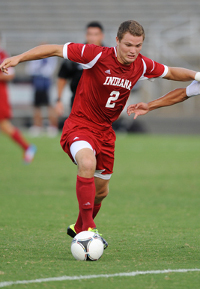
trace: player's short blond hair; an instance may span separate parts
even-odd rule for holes
[[[125,33],[129,32],[131,35],[136,36],[143,36],[143,41],[145,38],[145,33],[143,28],[137,21],[131,20],[129,20],[122,23],[121,24],[118,29],[117,36],[120,42],[124,36]]]

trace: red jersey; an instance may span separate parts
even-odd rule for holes
[[[3,119],[10,118],[11,116],[11,110],[8,99],[7,82],[5,81],[0,81],[0,120]],[[2,63],[4,59],[6,59],[8,56],[6,52],[0,49],[0,63]],[[4,73],[1,70],[0,69],[0,74]]]
[[[85,44],[65,43],[63,50],[63,57],[82,65],[83,69],[83,73],[77,88],[75,100],[69,118],[74,118],[82,123],[92,123],[103,128],[110,127],[113,122],[118,118],[124,107],[130,94],[130,91],[139,79],[162,77],[166,75],[168,70],[167,67],[139,54],[136,60],[128,66],[120,63],[117,59],[117,54],[116,47],[111,48]]]
[[[5,81],[0,81],[0,96],[1,98],[6,95],[7,97],[7,85]],[[8,59],[8,56],[6,52],[0,49],[0,63],[2,63],[7,57]],[[3,73],[0,69],[0,74],[2,74]]]

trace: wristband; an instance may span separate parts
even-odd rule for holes
[[[186,87],[186,95],[189,97],[195,96],[200,94],[200,82],[199,82],[195,80],[191,83],[191,84]]]
[[[61,100],[61,98],[57,98],[56,102],[62,101]]]
[[[197,72],[195,76],[195,80],[199,82],[200,82],[200,72]]]

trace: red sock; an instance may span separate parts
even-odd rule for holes
[[[27,150],[29,146],[29,145],[24,139],[20,131],[16,128],[11,136],[12,139],[20,145],[23,149],[23,150]]]
[[[82,219],[80,211],[79,210],[79,214],[75,225],[75,230],[77,234],[81,232],[82,230],[82,226],[83,222],[82,224]],[[101,207],[101,203],[99,204],[94,204],[93,213],[93,219],[95,218],[99,211]]]
[[[88,230],[89,227],[93,228],[97,227],[96,226],[93,219],[93,209],[94,205],[95,193],[96,189],[95,188],[94,177],[90,178],[85,178],[78,176],[77,177],[76,190],[78,202],[79,202],[79,208],[82,221],[82,231],[87,230]],[[79,228],[80,223],[76,223],[75,227]],[[80,219],[78,218],[77,222]]]
[[[97,204],[94,204],[93,213],[93,220],[95,218],[99,211],[101,207],[101,203]]]
[[[82,231],[82,227],[83,223],[82,220],[81,213],[79,210],[79,214],[76,222],[75,227],[74,227],[77,234],[81,232]]]

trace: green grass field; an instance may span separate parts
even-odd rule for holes
[[[110,184],[110,194],[104,202],[101,210],[96,219],[97,227],[110,244],[99,261],[95,262],[86,262],[76,261],[71,254],[70,249],[71,240],[66,234],[66,227],[76,220],[78,208],[75,192],[76,167],[62,150],[59,144],[59,138],[51,139],[45,137],[31,140],[38,146],[38,152],[33,163],[27,167],[21,163],[21,152],[19,148],[1,134],[0,140],[0,284],[4,281],[31,280],[54,277],[67,276],[110,274],[137,271],[145,271],[171,269],[189,269],[200,268],[200,136],[170,136],[128,135],[118,134],[116,145],[116,160],[113,174]],[[200,288],[200,272],[151,274],[128,277],[93,278],[86,280],[71,280],[13,285],[5,288],[82,288],[135,288],[139,289]]]

